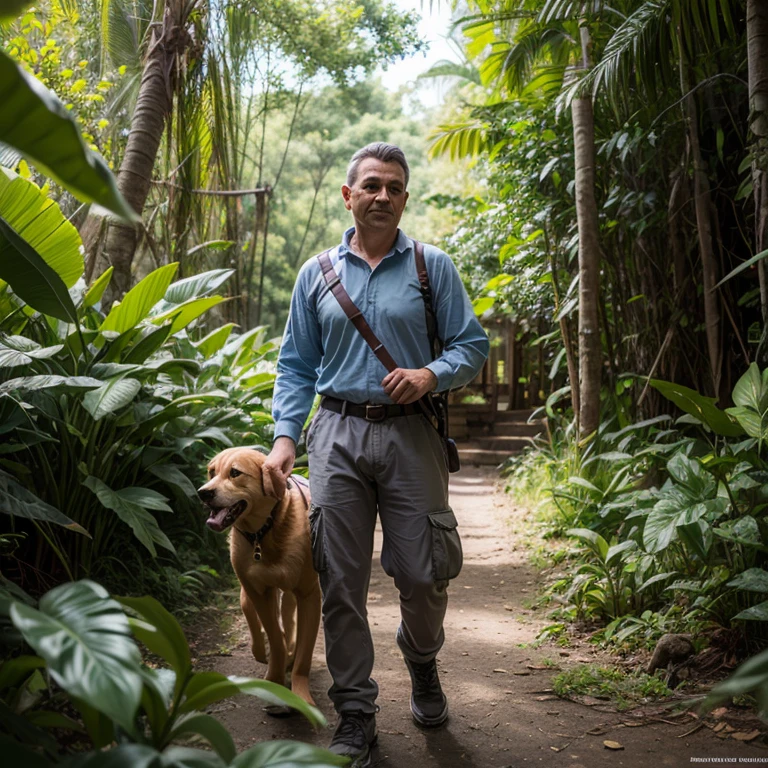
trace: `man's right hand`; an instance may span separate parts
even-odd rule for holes
[[[293,440],[286,436],[276,438],[272,449],[262,465],[262,471],[265,493],[273,498],[282,499],[287,487],[287,480],[290,476],[295,462],[295,444]]]

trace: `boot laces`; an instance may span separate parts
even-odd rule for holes
[[[414,694],[417,698],[436,697],[440,697],[442,692],[439,680],[437,666],[435,661],[413,664],[414,678]]]

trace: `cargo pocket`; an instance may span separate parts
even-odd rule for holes
[[[458,523],[452,509],[446,509],[428,514],[432,535],[432,562],[433,578],[435,582],[447,581],[458,576],[461,570],[463,562],[462,546],[457,528]]]
[[[310,509],[309,524],[313,566],[318,573],[324,572],[327,568],[327,557],[323,514],[322,508],[311,504]]]

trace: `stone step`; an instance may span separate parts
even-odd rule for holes
[[[523,422],[497,421],[493,426],[492,433],[496,436],[528,436],[532,437],[545,431],[544,425],[539,422],[531,424]]]
[[[535,409],[518,409],[516,410],[501,410],[497,411],[495,420],[497,424],[501,422],[505,422],[526,423],[529,418],[533,413]]]
[[[518,453],[525,447],[531,445],[530,437],[521,435],[505,436],[494,435],[488,436],[479,436],[471,435],[467,443],[467,447],[472,447],[492,451],[505,451],[509,453]]]
[[[487,450],[466,444],[458,444],[460,459],[463,465],[474,465],[497,466],[505,462],[513,453],[507,450],[501,451]]]

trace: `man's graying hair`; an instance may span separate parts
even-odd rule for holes
[[[382,142],[375,142],[364,147],[355,152],[348,166],[346,182],[348,186],[352,187],[357,179],[359,165],[366,159],[373,158],[383,162],[396,162],[403,168],[405,176],[405,187],[407,188],[409,177],[409,167],[405,155],[401,149],[395,145]]]

